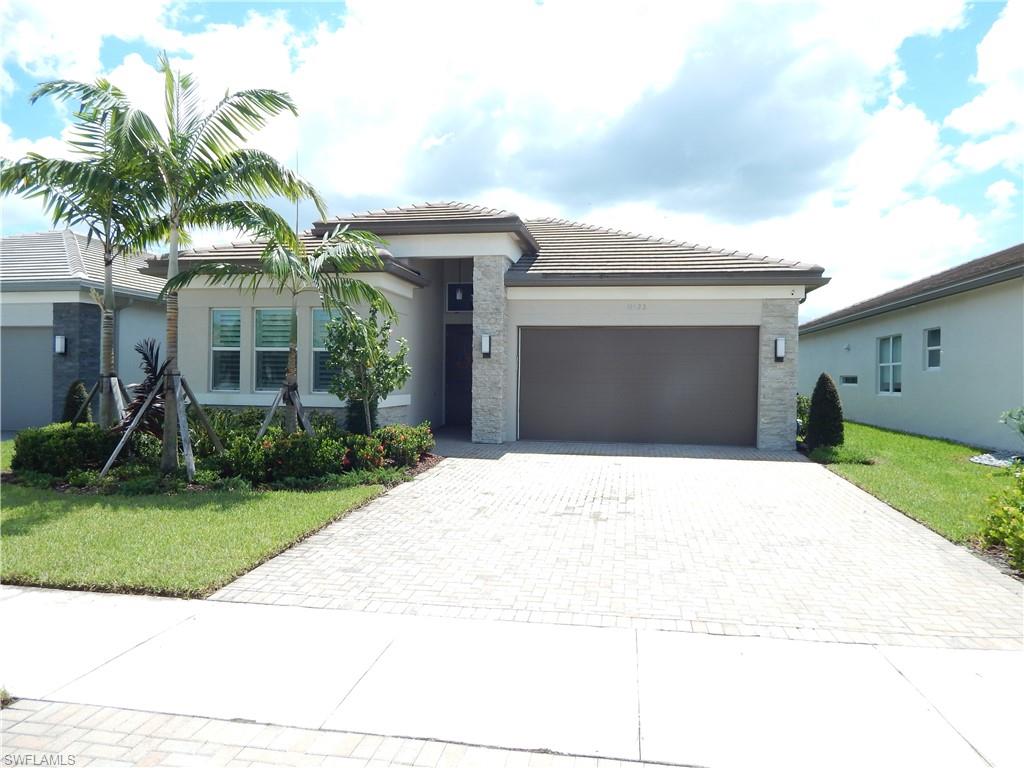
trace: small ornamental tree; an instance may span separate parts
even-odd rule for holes
[[[841,403],[835,383],[827,373],[822,373],[818,379],[811,397],[805,440],[807,446],[811,451],[820,446],[838,446],[844,442],[844,429]]]
[[[392,327],[389,318],[380,323],[376,309],[371,309],[365,320],[346,307],[339,317],[328,323],[326,347],[335,373],[328,390],[341,399],[363,403],[365,434],[373,432],[373,416],[377,402],[405,384],[411,375],[411,369],[406,360],[409,349],[406,339],[397,339],[397,349],[393,354],[389,349]]]

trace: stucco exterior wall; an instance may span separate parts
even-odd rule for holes
[[[852,420],[903,431],[946,438],[979,446],[1018,450],[1024,447],[1009,429],[997,422],[1001,412],[1024,404],[1024,280],[1016,279],[801,336],[799,391],[809,395],[820,372],[828,372],[836,381],[846,416]],[[902,336],[902,394],[879,394],[877,338],[897,334]],[[929,371],[925,364],[925,329],[941,328],[941,368]],[[857,385],[840,385],[841,375],[857,375]]]
[[[442,383],[444,330],[441,320],[443,309],[443,262],[416,259],[411,261],[411,266],[430,280],[430,285],[415,290],[414,299],[407,301],[407,313],[395,328],[394,338],[405,337],[411,346],[408,360],[414,372],[405,390],[412,400],[403,416],[393,414],[393,419],[416,424],[428,419],[433,425],[441,424],[443,412],[443,396]]]
[[[126,386],[141,381],[143,375],[140,368],[141,358],[133,347],[140,341],[147,338],[154,338],[160,343],[162,354],[165,346],[165,333],[166,325],[164,304],[154,302],[135,302],[118,310],[116,315],[115,330],[115,339],[116,369]]]
[[[254,310],[258,308],[287,308],[290,304],[290,296],[280,295],[269,289],[260,289],[255,295],[228,288],[214,288],[196,285],[181,292],[179,296],[179,364],[193,390],[203,403],[215,406],[270,406],[276,392],[255,390]],[[240,383],[238,391],[210,391],[210,368],[211,312],[212,308],[240,308]],[[304,405],[311,408],[339,408],[342,404],[332,393],[312,392],[312,310],[320,305],[318,295],[310,292],[299,297],[297,322],[299,391]],[[394,325],[393,338],[407,336],[411,347],[420,343],[416,326],[419,308],[414,308],[415,291],[422,290],[389,275],[375,274],[366,276],[366,281],[384,290],[399,316]],[[381,409],[411,406],[414,394],[425,387],[420,378],[433,376],[428,368],[418,370],[414,367],[413,375],[407,385],[380,404]],[[404,410],[405,414],[414,418],[418,412],[415,407]],[[392,416],[381,413],[382,422],[393,420]]]

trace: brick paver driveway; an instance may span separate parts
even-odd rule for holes
[[[976,648],[1021,648],[1024,602],[1022,584],[885,505],[834,474],[797,456],[738,449],[521,442],[501,448],[443,440],[438,449],[450,457],[432,470],[380,498],[220,590],[213,599],[387,612],[640,627],[728,634]]]

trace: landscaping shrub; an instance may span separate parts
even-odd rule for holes
[[[333,413],[329,412],[314,412],[309,415],[309,419],[315,431],[317,438],[324,439],[342,440],[346,434],[346,430]]]
[[[93,423],[80,424],[74,427],[69,423],[63,422],[36,428],[30,428],[20,431],[15,438],[15,454],[12,461],[12,469],[20,473],[27,470],[65,477],[71,470],[101,468],[116,447],[118,436]]]
[[[811,397],[805,439],[805,443],[810,450],[823,446],[838,446],[844,442],[843,414],[839,395],[833,380],[827,373],[822,373],[818,379]]]
[[[433,449],[435,443],[429,422],[424,422],[417,426],[412,426],[401,424],[390,425],[379,428],[372,434],[383,443],[385,459],[397,467],[408,467],[415,466],[423,455]]]
[[[797,431],[798,437],[802,438],[806,435],[808,419],[810,408],[810,399],[807,395],[797,394],[796,400],[797,408]]]
[[[384,446],[379,439],[371,435],[352,434],[345,437],[345,443],[349,450],[349,457],[351,461],[352,468],[357,470],[378,469],[384,466],[385,460]]]
[[[1009,489],[991,499],[992,509],[983,526],[982,535],[986,544],[1006,547],[1008,559],[1018,569],[1024,572],[1024,463],[1018,462],[1013,468],[1014,481]]]
[[[77,379],[70,386],[66,395],[64,405],[61,422],[71,422],[88,397],[88,392],[83,381]],[[91,406],[83,412],[81,421],[86,422],[92,422]]]

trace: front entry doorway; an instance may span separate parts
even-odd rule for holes
[[[451,427],[471,427],[472,378],[472,346],[473,334],[472,325],[466,324],[446,325],[445,338],[445,425]]]

